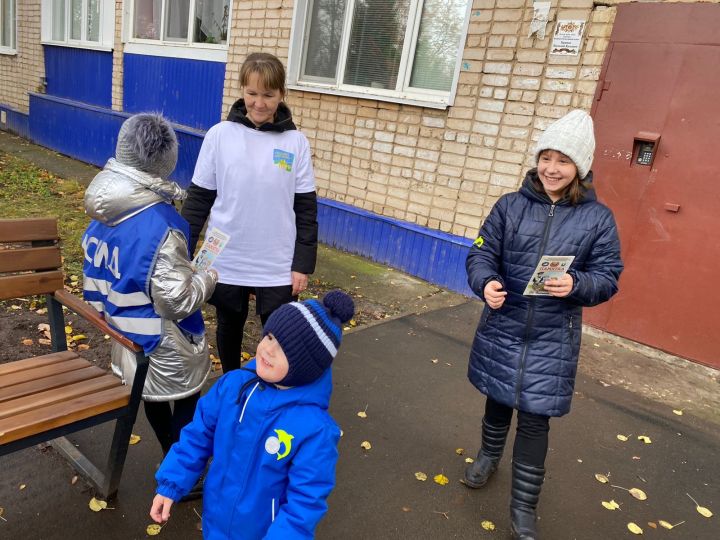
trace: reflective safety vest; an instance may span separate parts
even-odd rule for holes
[[[92,220],[82,239],[84,258],[83,271],[84,275],[83,294],[85,300],[102,313],[110,326],[143,347],[146,354],[150,354],[160,342],[163,334],[163,318],[155,311],[150,295],[150,281],[157,253],[172,228],[179,231],[189,238],[189,225],[169,203],[159,203],[148,208],[112,227]],[[187,333],[198,336],[204,334],[204,325],[201,312],[197,311],[176,323]]]

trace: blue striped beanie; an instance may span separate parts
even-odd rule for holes
[[[279,343],[288,360],[289,370],[285,378],[276,384],[284,386],[298,386],[310,383],[318,379],[331,364],[338,351],[342,337],[342,325],[354,316],[354,302],[350,296],[339,290],[334,290],[327,293],[321,302],[314,300],[284,304],[272,313],[263,327],[263,336],[271,333]]]

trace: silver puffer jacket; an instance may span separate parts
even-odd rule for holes
[[[206,337],[194,337],[192,343],[174,321],[183,319],[201,307],[210,297],[216,285],[215,274],[194,270],[188,257],[187,239],[178,231],[172,229],[158,251],[150,282],[150,292],[156,312],[162,317],[163,335],[160,343],[151,355],[147,377],[143,392],[143,399],[151,401],[168,401],[183,398],[198,392],[206,380],[210,370],[210,364]],[[183,199],[186,193],[174,183],[150,175],[110,159],[103,170],[94,178],[85,193],[85,211],[91,218],[109,226],[114,226],[155,204]],[[134,354],[114,342],[112,349],[112,370],[126,382],[132,382],[136,367]]]

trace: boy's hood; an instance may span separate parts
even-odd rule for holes
[[[309,384],[285,389],[278,389],[272,384],[259,381],[265,385],[265,391],[272,391],[276,393],[273,403],[272,408],[276,409],[288,406],[309,405],[314,405],[324,410],[328,410],[332,389],[332,377],[331,368],[328,368],[317,380]],[[245,367],[249,370],[255,371],[256,367],[256,362],[254,357]],[[252,377],[252,373],[247,373],[245,380]],[[249,391],[249,389],[245,391],[246,396]]]

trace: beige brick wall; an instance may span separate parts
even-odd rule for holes
[[[40,0],[16,0],[16,6],[18,22],[17,27],[16,45],[17,55],[0,54],[0,104],[6,105],[23,113],[27,113],[29,109],[29,91],[38,91],[44,72],[43,51],[40,42]]]
[[[500,195],[518,188],[525,170],[532,165],[532,148],[541,130],[575,106],[589,111],[616,11],[614,7],[594,6],[593,0],[554,0],[545,38],[527,37],[532,16],[532,0],[474,0],[454,107],[442,110],[292,90],[287,98],[297,123],[311,141],[319,195],[360,207],[376,213],[466,237],[474,237],[482,221]],[[240,93],[238,77],[239,67],[249,51],[266,50],[287,61],[293,0],[234,2],[232,39],[226,77],[223,115]],[[582,19],[588,21],[580,56],[548,55],[554,23],[559,19]]]
[[[123,10],[123,0],[116,0],[115,4],[115,28],[113,58],[112,89],[112,109],[115,111],[123,111],[123,55],[124,45],[122,40]]]

